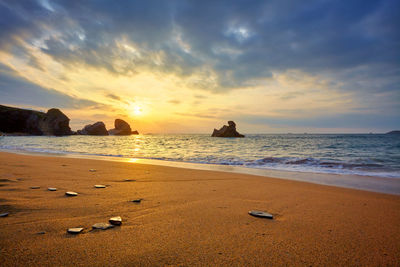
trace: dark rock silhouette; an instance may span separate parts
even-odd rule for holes
[[[128,123],[121,119],[116,119],[114,123],[115,128],[108,131],[109,134],[112,135],[131,135],[132,133],[132,131],[130,126]]]
[[[93,124],[86,125],[82,130],[78,130],[77,133],[81,135],[109,135],[104,123],[100,121]]]
[[[211,136],[214,137],[246,137],[236,131],[236,124],[232,121],[228,121],[228,125],[229,126],[225,125],[220,129],[219,130],[215,129],[214,130]]]
[[[130,133],[133,135],[138,135],[140,133],[136,130],[135,130]]]
[[[57,135],[55,136],[69,135],[71,134],[71,130],[69,126],[69,121],[70,121],[68,117],[58,109],[53,108],[49,110],[48,111],[44,117],[40,122],[40,128],[43,133],[43,135]]]
[[[55,136],[71,135],[72,132],[69,126],[69,118],[58,109],[53,108],[47,111],[47,113],[31,110],[17,108],[0,105],[0,131],[6,133],[24,135],[57,135]]]
[[[395,131],[391,131],[385,134],[392,135],[400,135],[400,130],[393,130]]]

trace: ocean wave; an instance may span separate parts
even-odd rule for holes
[[[286,135],[250,135],[238,142],[232,143],[232,140],[214,139],[204,135],[172,135],[162,136],[153,135],[131,138],[121,138],[115,137],[97,138],[74,136],[62,138],[36,137],[7,137],[0,139],[0,149],[12,151],[90,156],[149,159],[167,161],[238,166],[250,168],[272,169],[276,170],[321,173],[352,174],[367,176],[374,176],[394,178],[400,178],[400,152],[396,147],[398,141],[387,137],[349,135],[351,136],[321,135],[294,136]]]

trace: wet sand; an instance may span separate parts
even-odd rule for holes
[[[0,213],[9,212],[9,217],[0,218],[0,266],[252,266],[294,266],[395,266],[400,264],[400,196],[392,195],[235,173],[195,170],[143,164],[54,157],[20,155],[1,152],[0,157]],[[123,222],[121,226],[106,230],[89,231],[92,225],[99,222],[106,222],[112,216],[122,216]],[[248,215],[248,210],[264,210],[275,215],[274,220],[256,218]],[[73,235],[65,233],[69,227],[85,227],[83,234]],[[79,192],[78,197],[65,197],[65,191]],[[94,188],[95,184],[107,185],[107,188]],[[129,200],[143,198],[140,203],[134,203]],[[58,191],[48,191],[47,187],[55,187]],[[30,189],[34,186],[40,186],[40,189]]]

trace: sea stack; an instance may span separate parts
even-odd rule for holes
[[[78,130],[77,133],[77,134],[82,135],[94,135],[105,136],[109,135],[104,123],[100,121],[93,124],[86,125],[82,130]]]
[[[116,119],[114,123],[115,128],[108,131],[109,135],[123,135],[140,134],[136,131],[132,131],[130,125],[125,121],[121,119]]]
[[[215,129],[214,130],[211,136],[214,137],[246,137],[236,131],[236,125],[234,121],[228,121],[228,125],[229,126],[225,125],[220,129],[219,130]]]

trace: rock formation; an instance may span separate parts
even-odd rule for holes
[[[128,123],[121,119],[116,119],[114,123],[115,128],[108,131],[109,134],[112,135],[126,135],[137,134],[133,132],[132,131],[130,126]]]
[[[82,130],[78,130],[77,133],[80,135],[109,135],[104,123],[100,121],[93,124],[86,125]]]
[[[385,134],[392,135],[400,135],[400,130],[393,130],[395,131],[391,131]]]
[[[69,121],[70,121],[68,117],[58,109],[53,108],[49,110],[48,110],[46,114],[40,122],[40,128],[44,136],[45,135],[54,135],[56,136],[69,135],[71,134],[71,130],[69,126]]]
[[[51,109],[47,111],[47,113],[31,110],[22,109],[0,105],[0,131],[5,133],[14,134],[39,135],[53,135],[60,136],[73,134],[69,126],[69,118],[58,109]]]
[[[211,136],[214,137],[243,137],[245,136],[241,134],[236,131],[236,124],[232,121],[228,121],[228,125],[229,126],[225,125],[220,129],[219,130],[215,129],[214,130]]]

